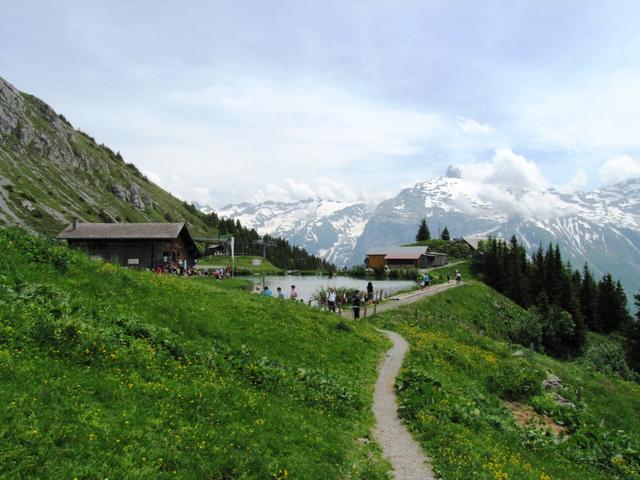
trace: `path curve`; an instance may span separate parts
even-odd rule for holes
[[[384,456],[390,461],[393,471],[393,477],[397,480],[433,480],[437,479],[432,470],[428,459],[419,445],[411,436],[404,424],[400,420],[397,413],[397,400],[394,387],[396,379],[402,365],[404,357],[409,347],[408,342],[401,336],[395,332],[380,330],[388,336],[393,343],[393,347],[386,353],[375,388],[373,409],[376,420],[374,436],[383,451]]]

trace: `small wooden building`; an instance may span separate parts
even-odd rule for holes
[[[184,223],[79,223],[75,222],[58,235],[58,239],[66,239],[70,247],[85,250],[92,258],[101,259],[116,264],[138,268],[149,268],[164,267],[173,262],[187,259],[187,266],[192,266],[200,255],[196,245]]]
[[[394,247],[372,248],[367,252],[366,265],[370,268],[417,268],[421,269],[442,266],[448,264],[448,255],[436,252],[429,252],[427,247],[423,246],[417,246],[415,247]]]
[[[371,248],[367,253],[365,261],[365,265],[369,268],[384,268],[385,264],[385,258],[388,252],[389,248],[387,247]]]

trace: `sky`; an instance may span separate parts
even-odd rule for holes
[[[183,199],[217,207],[244,201],[287,201],[313,197],[339,200],[376,202],[393,196],[403,188],[443,174],[451,163],[461,167],[462,173],[486,181],[495,177],[516,187],[589,190],[640,175],[640,3],[636,1],[442,1],[438,0],[206,1],[66,1],[0,0],[0,75],[21,90],[42,98],[74,125],[120,153],[154,181]]]

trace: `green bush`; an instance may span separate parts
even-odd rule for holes
[[[632,371],[626,361],[624,348],[622,344],[622,340],[618,340],[612,337],[606,337],[595,334],[589,334],[586,347],[580,362],[587,364],[604,373],[610,375],[618,375],[627,380],[633,380],[637,378],[636,374]]]
[[[541,383],[545,376],[541,370],[530,363],[522,359],[509,359],[498,362],[492,369],[487,377],[487,386],[489,390],[502,398],[506,400],[525,400],[540,393],[542,389]]]

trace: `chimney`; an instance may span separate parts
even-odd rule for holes
[[[72,219],[72,231],[75,231],[77,227],[77,223],[78,219],[75,215]]]

